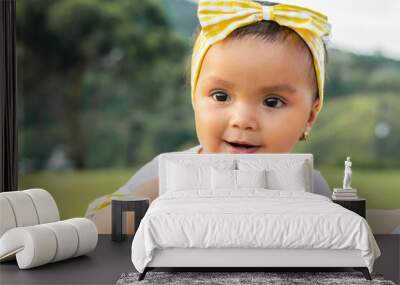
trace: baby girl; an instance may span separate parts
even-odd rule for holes
[[[218,1],[199,1],[198,14],[201,26],[197,33],[192,55],[191,74],[191,94],[197,136],[200,144],[186,151],[198,153],[290,153],[299,141],[307,139],[322,107],[326,59],[327,55],[325,42],[330,32],[330,26],[325,16],[309,9],[291,5],[246,0]],[[111,218],[110,200],[113,196],[126,195],[155,199],[158,195],[158,160],[157,156],[138,171],[126,184],[113,194],[98,198],[89,205],[86,216],[94,221],[101,233],[110,233]],[[314,193],[330,196],[329,186],[319,172],[314,169]]]

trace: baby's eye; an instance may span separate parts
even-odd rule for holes
[[[229,95],[228,95],[224,92],[219,91],[217,92],[216,92],[210,95],[215,99],[213,100],[224,102],[222,101],[227,101],[228,98],[229,100]]]
[[[269,97],[264,100],[266,106],[274,108],[279,108],[286,104],[279,98],[277,97]]]

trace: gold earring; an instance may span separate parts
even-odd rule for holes
[[[310,133],[307,131],[305,131],[300,139],[300,140],[305,141],[307,141]]]

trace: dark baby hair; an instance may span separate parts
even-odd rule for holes
[[[300,51],[307,53],[311,60],[310,72],[315,73],[314,67],[312,63],[313,58],[312,54],[305,41],[293,30],[288,27],[281,25],[274,21],[264,20],[258,22],[238,28],[228,35],[226,39],[238,39],[242,38],[246,36],[254,36],[262,39],[268,42],[283,42],[290,38],[294,38],[303,44],[297,45]],[[190,60],[187,69],[187,79],[190,86],[190,67],[191,69]],[[328,62],[328,51],[324,42],[325,60],[325,66]],[[198,26],[194,34],[194,39],[196,39],[201,30],[201,26]],[[314,100],[318,98],[318,89],[316,86],[316,91],[314,95]]]

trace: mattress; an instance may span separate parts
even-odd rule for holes
[[[328,198],[314,193],[284,190],[254,189],[243,189],[239,191],[208,194],[204,192],[201,196],[197,190],[164,193],[152,202],[133,239],[131,256],[133,264],[139,272],[143,272],[145,268],[153,258],[156,250],[177,248],[178,249],[316,249],[349,250],[359,250],[366,267],[372,272],[374,260],[380,256],[380,252],[367,221],[360,216],[334,203]]]

